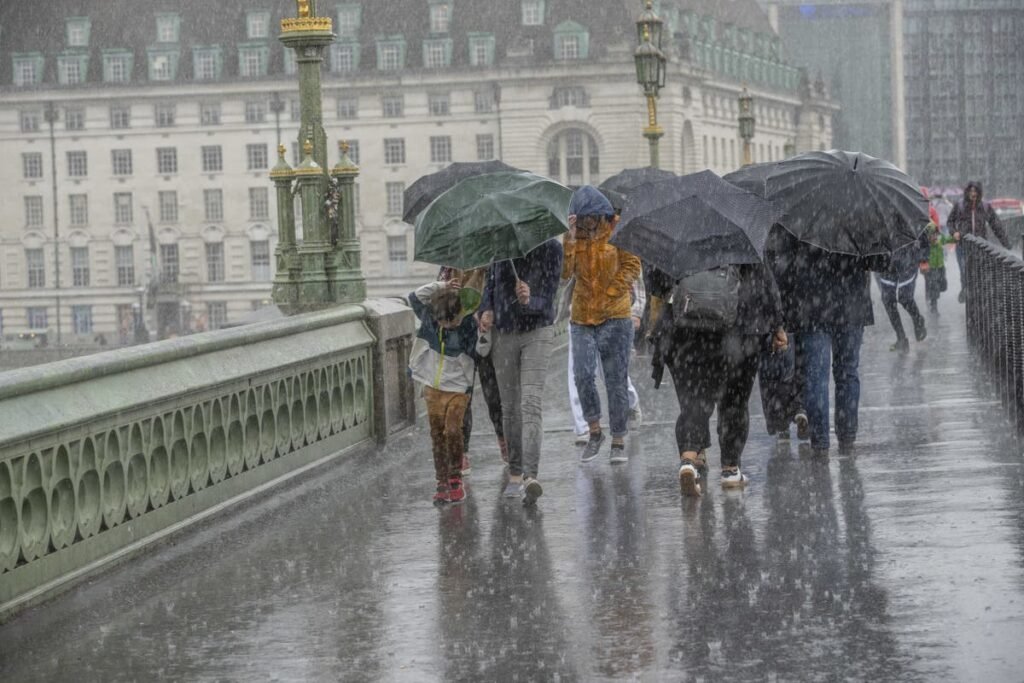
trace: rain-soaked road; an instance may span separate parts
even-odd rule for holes
[[[479,406],[469,498],[464,506],[438,511],[429,505],[432,486],[429,440],[423,425],[375,458],[356,458],[220,518],[173,546],[160,548],[0,627],[0,681],[232,680],[575,681],[611,680],[900,680],[1019,681],[1024,679],[1024,464],[983,381],[970,375],[961,308],[950,292],[927,341],[903,357],[887,351],[892,334],[883,314],[865,336],[861,431],[855,456],[814,459],[793,446],[778,448],[755,416],[744,464],[752,482],[745,492],[724,494],[716,485],[701,501],[679,500],[671,425],[675,415],[672,388],[650,389],[645,368],[635,366],[647,423],[630,442],[631,463],[613,468],[603,455],[586,467],[577,465],[567,424],[564,352],[553,358],[542,474],[546,493],[535,511],[498,499],[503,472]]]

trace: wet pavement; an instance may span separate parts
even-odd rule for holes
[[[699,500],[679,499],[672,427],[676,411],[671,385],[654,392],[640,362],[634,366],[646,423],[629,442],[630,464],[612,467],[605,451],[589,465],[578,466],[568,425],[564,351],[553,357],[541,474],[546,493],[535,510],[499,499],[503,473],[484,410],[478,403],[468,502],[439,511],[431,507],[432,467],[424,423],[377,456],[355,457],[206,524],[174,545],[162,547],[0,627],[0,680],[367,681],[830,680],[1023,680],[1024,671],[1024,462],[985,380],[972,374],[954,282],[938,317],[929,317],[930,338],[906,355],[889,353],[892,333],[880,309],[863,348],[861,429],[855,454],[821,459],[802,452],[796,441],[780,447],[765,433],[757,399],[743,468],[752,481],[744,492],[722,492],[713,467],[710,494]]]

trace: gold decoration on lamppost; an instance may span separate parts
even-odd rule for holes
[[[738,99],[739,107],[739,112],[738,119],[740,136],[743,142],[743,165],[746,166],[752,164],[752,154],[751,141],[754,136],[756,121],[753,109],[753,98],[748,92],[745,85]]]
[[[653,10],[652,0],[645,0],[645,8],[636,21],[639,44],[634,53],[634,58],[638,84],[643,87],[647,103],[648,117],[647,125],[643,130],[643,136],[649,141],[650,155],[650,166],[659,167],[659,140],[665,134],[657,119],[657,99],[660,91],[665,85],[667,60],[661,48],[662,44],[664,23]]]

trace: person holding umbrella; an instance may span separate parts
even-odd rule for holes
[[[610,426],[612,438],[610,461],[614,463],[626,462],[624,438],[628,431],[628,368],[634,333],[631,312],[631,286],[641,272],[640,259],[607,243],[618,218],[609,200],[595,187],[585,186],[574,192],[569,209],[570,231],[563,236],[564,262],[561,279],[576,278],[571,309],[571,341],[575,383],[585,419],[589,427],[589,440],[580,455],[581,462],[588,462],[596,457],[605,439],[600,423],[601,407],[596,381],[596,371],[599,362],[606,382]]]

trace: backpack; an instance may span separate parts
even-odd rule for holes
[[[734,266],[725,266],[704,271],[687,276],[678,281],[673,290],[671,299],[673,320],[676,328],[723,332],[735,326],[738,316],[740,280],[738,269]]]

